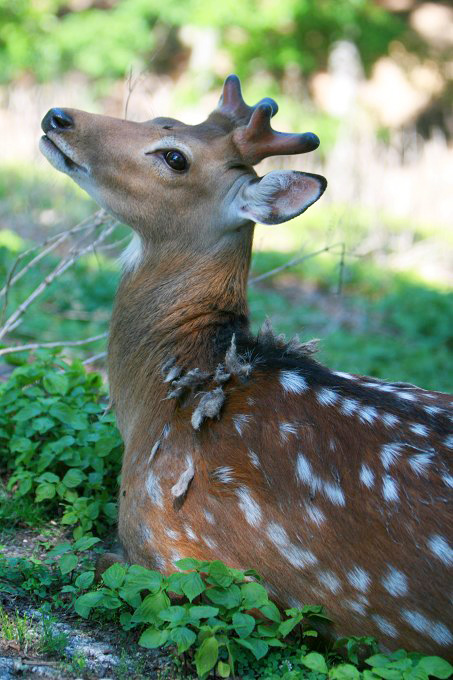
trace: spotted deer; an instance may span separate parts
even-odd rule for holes
[[[237,568],[255,567],[262,575],[272,596],[283,605],[324,604],[335,623],[337,634],[375,635],[389,648],[400,647],[450,655],[453,641],[449,573],[453,560],[448,500],[453,483],[446,456],[453,446],[451,397],[409,385],[329,370],[315,359],[312,345],[274,335],[268,323],[255,338],[249,328],[246,292],[255,222],[277,225],[302,213],[323,194],[327,181],[318,175],[288,170],[258,176],[253,167],[267,156],[310,152],[320,144],[315,134],[289,134],[273,131],[270,121],[278,105],[267,97],[251,108],[243,101],[238,77],[229,76],[218,106],[203,123],[191,126],[167,117],[139,123],[67,109],[51,109],[42,121],[41,151],[55,168],[69,175],[107,210],[134,229],[135,235],[123,258],[123,273],[112,317],[108,356],[111,397],[125,446],[120,494],[119,535],[127,561],[168,572],[180,556],[192,556],[205,560],[220,559]]]

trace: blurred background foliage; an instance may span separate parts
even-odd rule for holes
[[[322,338],[321,358],[335,368],[417,383],[428,388],[451,390],[453,380],[447,369],[453,359],[453,249],[451,181],[453,174],[453,10],[450,3],[415,0],[240,0],[165,0],[0,0],[0,263],[0,278],[4,279],[18,254],[30,245],[74,224],[96,210],[94,203],[65,178],[46,165],[37,151],[40,119],[50,106],[68,106],[141,120],[157,115],[173,115],[189,123],[200,122],[215,105],[225,76],[233,71],[243,79],[245,98],[252,103],[265,96],[275,96],[281,106],[275,125],[280,130],[312,129],[321,137],[321,149],[307,157],[268,159],[257,169],[261,173],[284,166],[318,172],[328,177],[329,187],[321,202],[302,217],[275,228],[256,227],[253,276],[282,265],[298,253],[324,252],[250,286],[250,305],[256,327],[268,314],[279,331]],[[86,338],[106,330],[119,274],[115,247],[90,254],[55,282],[23,318],[4,344]],[[12,312],[57,261],[46,257],[12,290],[2,316]],[[68,351],[85,358],[104,350],[104,342]],[[0,376],[11,370],[1,356]],[[126,239],[129,231],[121,226],[116,236]],[[103,369],[103,358],[92,365]]]

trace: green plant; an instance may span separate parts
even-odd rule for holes
[[[115,498],[122,451],[122,444],[111,413],[105,413],[104,396],[101,376],[86,372],[81,362],[66,363],[54,353],[40,351],[34,363],[19,365],[6,383],[0,386],[0,458],[9,475],[7,488],[20,497],[33,495],[37,503],[46,503],[46,512],[59,516],[62,524],[74,526],[73,537],[78,538],[94,529],[100,534],[115,522],[116,516]]]
[[[0,592],[4,592],[20,598],[24,598],[40,606],[43,613],[63,607],[69,608],[72,604],[72,599],[91,586],[94,580],[94,572],[91,566],[91,559],[83,554],[92,549],[100,539],[86,536],[79,539],[71,545],[67,543],[58,545],[48,553],[46,559],[30,558],[6,557],[0,553]]]
[[[26,614],[21,615],[17,610],[14,615],[9,615],[4,608],[0,606],[0,637],[5,640],[17,642],[21,651],[25,654],[27,653],[33,641],[32,618]]]
[[[40,653],[50,656],[60,658],[63,654],[67,646],[69,637],[67,633],[56,630],[56,619],[46,614],[42,616],[41,625],[41,634],[39,642],[39,649]]]

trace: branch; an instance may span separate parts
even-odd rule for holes
[[[99,353],[90,357],[89,357],[82,362],[84,366],[85,365],[92,363],[93,363],[99,359],[103,358],[107,356],[107,352],[103,352]]]
[[[115,220],[107,224],[95,241],[77,250],[73,250],[71,255],[59,263],[52,271],[35,289],[31,294],[17,309],[8,319],[4,325],[0,330],[0,340],[8,333],[16,322],[25,312],[31,304],[35,301],[38,296],[42,294],[51,283],[65,272],[76,261],[91,250],[93,250],[109,236],[119,223]]]
[[[335,248],[342,247],[344,248],[344,243],[339,242],[323,248],[308,254],[307,255],[297,256],[293,258],[284,264],[269,271],[250,279],[249,280],[249,284],[252,285],[257,282],[265,279],[269,278],[275,274],[285,270],[306,260],[310,259],[319,255],[325,252],[329,252]]]
[[[42,343],[33,343],[0,349],[0,356],[9,354],[21,351],[41,349],[46,348],[65,347],[80,346],[92,343],[107,337],[109,332],[105,332],[103,333],[83,340],[73,341],[66,341]],[[102,355],[96,355],[101,356],[107,353],[103,351]],[[93,356],[91,360],[94,360]],[[87,364],[87,361],[83,362]]]

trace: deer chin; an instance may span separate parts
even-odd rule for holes
[[[78,163],[67,154],[68,149],[63,150],[47,135],[45,135],[40,138],[39,147],[41,152],[54,168],[74,178],[81,173],[87,176],[88,172],[87,167]]]

